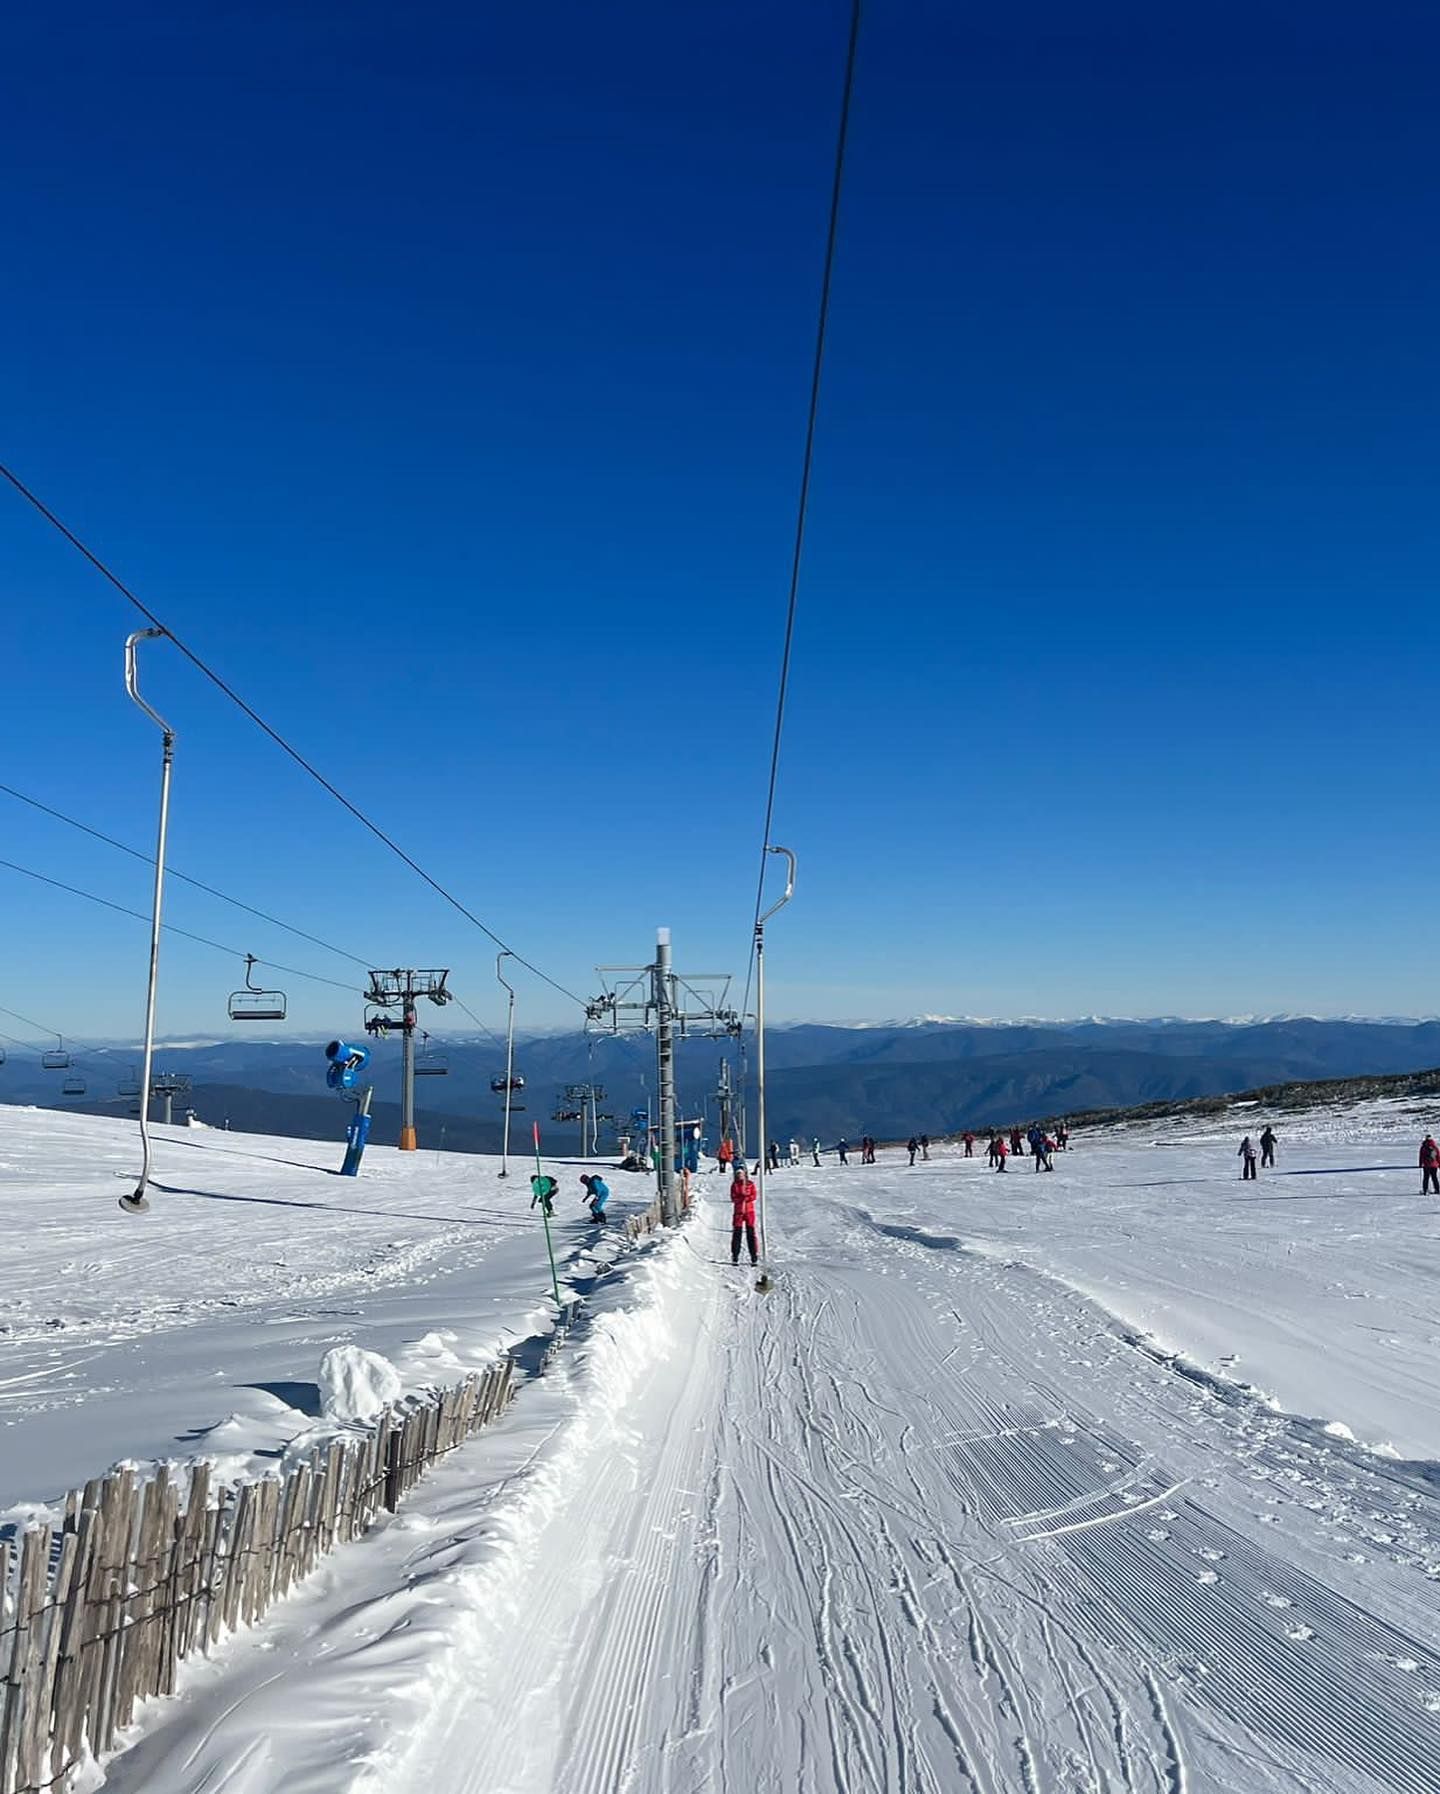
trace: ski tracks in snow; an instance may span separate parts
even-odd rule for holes
[[[823,1194],[771,1212],[779,1287],[761,1297],[749,1272],[708,1265],[703,1247],[721,1218],[702,1200],[689,1233],[650,1254],[631,1304],[600,1315],[496,1431],[498,1444],[534,1401],[566,1416],[537,1465],[470,1525],[502,1536],[478,1570],[458,1572],[457,1619],[413,1730],[358,1768],[337,1763],[331,1794],[785,1794],[1440,1794],[1440,1646],[1433,1599],[1440,1574],[1440,1510],[1434,1481],[1418,1466],[1386,1466],[1240,1395],[1227,1396],[1144,1349],[1074,1290],[911,1225],[904,1209],[878,1219]],[[200,1794],[184,1777],[153,1783],[152,1794]]]

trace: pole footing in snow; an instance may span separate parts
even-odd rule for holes
[[[767,1270],[761,1274],[754,1287],[759,1293],[770,1293],[774,1287],[773,1281]]]
[[[117,1205],[123,1211],[130,1214],[137,1215],[149,1212],[150,1204],[143,1192],[143,1187],[131,1195],[119,1197]]]

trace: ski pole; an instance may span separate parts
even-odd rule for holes
[[[544,1223],[546,1243],[552,1277],[552,1289],[558,1309],[560,1300],[550,1224],[554,1198],[558,1188],[556,1180],[542,1173],[540,1153],[540,1128],[537,1120],[533,1125],[536,1171],[532,1178],[532,1207],[540,1206]]]

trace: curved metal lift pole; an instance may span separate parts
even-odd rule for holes
[[[773,1286],[769,1270],[765,1191],[765,1173],[768,1161],[768,1136],[766,1115],[764,930],[766,922],[791,899],[795,885],[796,861],[794,853],[787,848],[767,845],[765,852],[784,855],[787,861],[787,878],[782,896],[757,919],[755,931],[756,977],[756,1028],[759,1162],[757,1168],[757,1185],[761,1273],[755,1287],[766,1292]]]
[[[513,1090],[513,1046],[515,993],[513,988],[504,978],[501,972],[501,965],[504,959],[511,956],[508,949],[497,955],[496,966],[496,978],[508,992],[507,1047],[504,1130],[502,1150],[502,1165],[499,1175],[502,1179],[508,1176],[508,1158]]]
[[[139,1179],[132,1195],[119,1197],[119,1206],[129,1214],[145,1213],[150,1206],[146,1193],[151,1171],[152,1148],[149,1130],[149,1114],[163,893],[174,738],[173,729],[139,693],[137,673],[137,645],[141,640],[162,637],[167,631],[154,627],[131,633],[125,644],[125,681],[130,699],[163,731],[162,772],[157,842],[145,1028],[141,1076],[140,1114],[139,1121],[143,1156]]]

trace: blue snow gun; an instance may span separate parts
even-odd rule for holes
[[[325,1056],[330,1063],[327,1072],[327,1084],[333,1091],[348,1091],[355,1089],[369,1062],[371,1052],[367,1047],[350,1045],[340,1040],[335,1040],[326,1045]]]
[[[340,1176],[357,1176],[371,1128],[370,1104],[372,1092],[369,1086],[357,1092],[359,1080],[369,1063],[370,1053],[368,1048],[335,1040],[328,1044],[325,1051],[328,1062],[327,1083],[330,1088],[355,1103],[355,1111],[347,1127],[346,1148]]]

